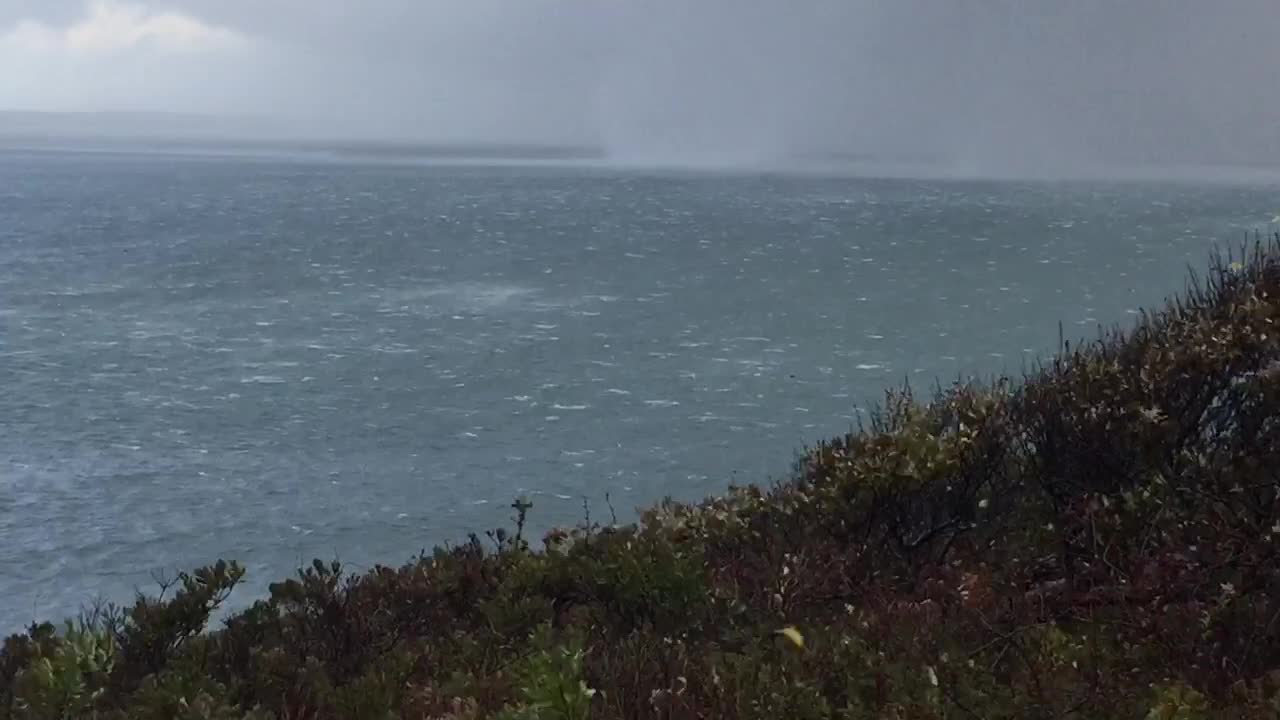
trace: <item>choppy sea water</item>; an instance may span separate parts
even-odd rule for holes
[[[667,496],[692,500],[740,483],[784,477],[800,446],[846,431],[888,386],[1020,370],[1055,347],[1061,322],[1068,337],[1088,337],[1183,288],[1188,265],[1200,268],[1213,246],[1271,226],[1280,203],[1274,187],[1228,185],[969,182],[627,172],[600,169],[388,166],[236,158],[0,152],[0,631],[71,614],[94,595],[125,601],[156,569],[188,568],[223,557],[240,559],[251,571],[242,601],[312,557],[340,558],[355,567],[400,562],[425,547],[506,522],[514,496],[529,494],[537,527],[579,521],[585,495],[596,518],[606,515],[605,494],[622,515]]]

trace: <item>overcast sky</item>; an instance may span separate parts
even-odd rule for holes
[[[428,140],[494,140],[601,144],[619,155],[718,153],[766,158],[812,149],[938,154],[976,166],[1085,162],[1115,158],[1216,162],[1280,159],[1280,0],[438,0],[0,0],[0,108],[54,110],[156,110],[262,116],[307,134]]]

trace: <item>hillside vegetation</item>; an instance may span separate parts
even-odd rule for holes
[[[0,657],[0,718],[559,718],[1179,718],[1275,718],[1280,711],[1280,249],[1279,238],[1234,259],[1222,258],[1166,307],[1088,344],[1067,347],[1023,378],[940,388],[923,402],[908,391],[891,391],[865,428],[807,450],[788,481],[771,488],[739,487],[695,506],[664,501],[627,527],[590,524],[549,534],[536,548],[523,536],[526,503],[516,502],[514,525],[391,567],[353,575],[321,561],[272,586],[270,595],[206,631],[207,620],[244,573],[224,562],[181,576],[159,596],[139,597],[131,608],[100,607],[66,626],[41,625],[7,639]]]

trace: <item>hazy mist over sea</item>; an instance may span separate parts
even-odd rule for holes
[[[1134,166],[1272,166],[1280,160],[1280,94],[1271,91],[1279,58],[1280,15],[1269,0],[1232,0],[1226,3],[980,0],[879,2],[870,0],[588,2],[584,0],[390,0],[358,4],[344,0],[3,0],[0,17],[0,110],[111,112],[85,122],[97,132],[228,136],[293,140],[370,140],[406,143],[590,147],[619,165],[794,166],[797,158],[851,153],[893,163],[922,162],[952,175],[1095,176]]]

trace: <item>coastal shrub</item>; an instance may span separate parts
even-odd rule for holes
[[[1238,255],[1222,257],[1166,306],[1086,343],[1070,344],[1019,379],[891,391],[863,426],[805,450],[789,479],[770,487],[742,486],[695,505],[663,500],[627,526],[591,523],[550,532],[536,551],[524,536],[528,501],[516,500],[514,524],[417,557],[404,565],[348,574],[340,564],[317,561],[210,630],[208,620],[243,574],[227,562],[180,576],[126,609],[106,607],[64,630],[42,623],[6,640],[0,652],[0,718],[512,718],[1273,718],[1280,715],[1280,291],[1280,237]]]
[[[78,627],[68,622],[63,633],[46,643],[36,642],[31,645],[31,654],[12,678],[15,717],[33,720],[51,720],[67,717],[78,717],[90,714],[105,691],[104,680],[110,673],[117,658],[113,636],[84,626]]]
[[[238,564],[220,560],[213,565],[188,573],[180,573],[173,581],[159,580],[161,587],[159,595],[153,598],[140,594],[135,603],[121,615],[105,617],[104,621],[118,643],[120,672],[111,674],[113,679],[122,681],[116,688],[132,689],[135,680],[162,671],[167,663],[178,654],[184,645],[205,629],[212,614],[226,599],[242,578],[245,571]],[[166,598],[170,590],[175,588],[174,596]]]
[[[548,626],[542,626],[529,639],[535,650],[523,659],[516,671],[518,702],[497,714],[501,720],[587,720],[590,716],[592,700],[597,692],[584,681],[583,670],[584,645],[580,638],[572,636],[557,642]]]

